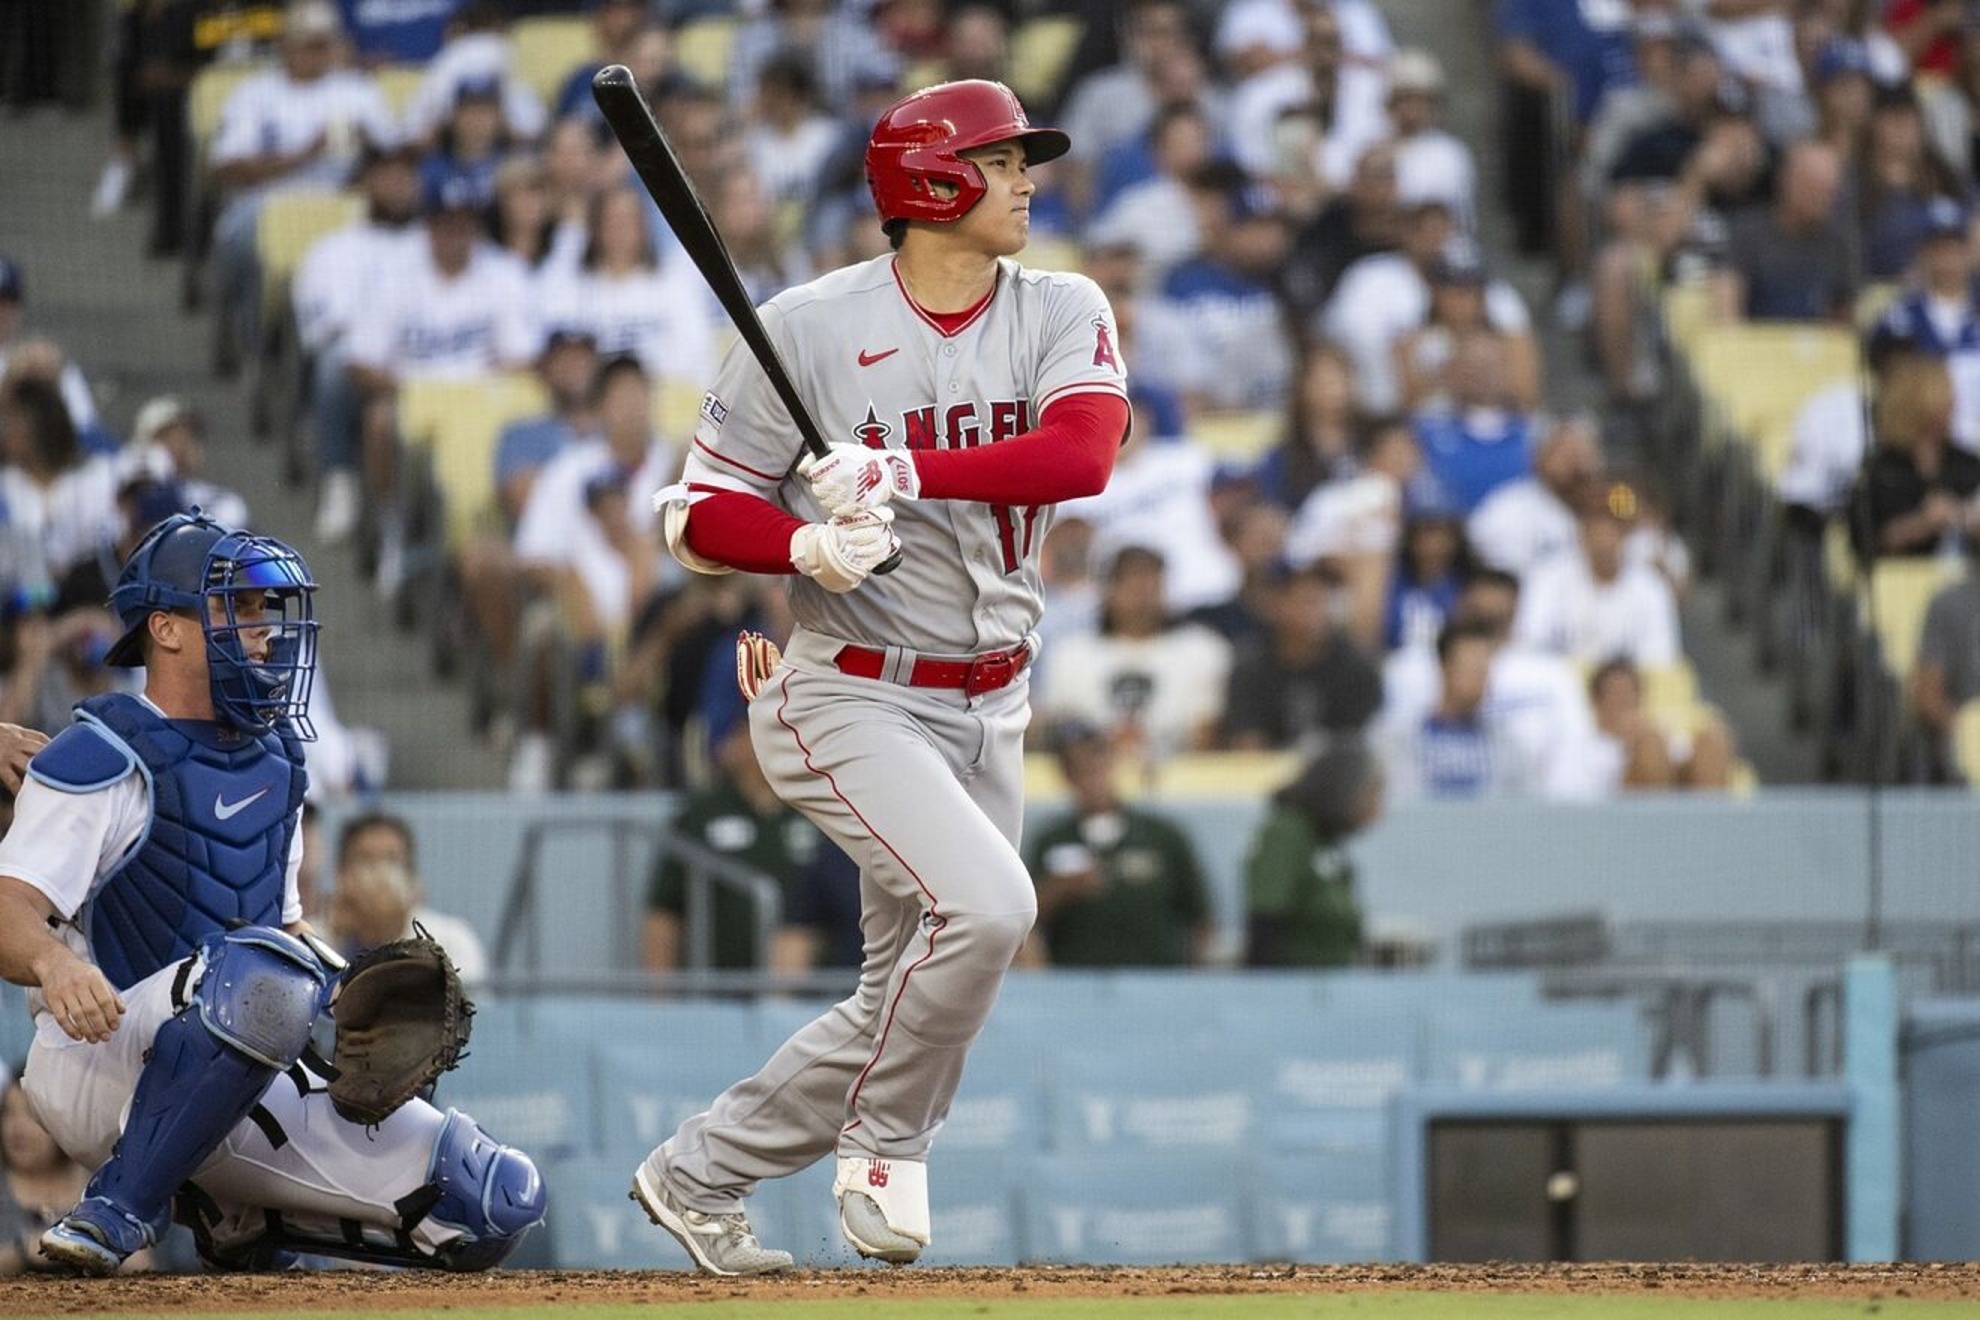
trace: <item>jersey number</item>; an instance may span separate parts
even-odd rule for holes
[[[997,530],[1004,571],[1007,575],[1019,572],[1025,558],[1032,552],[1036,520],[1039,510],[1037,506],[1016,506],[992,505],[990,511]]]

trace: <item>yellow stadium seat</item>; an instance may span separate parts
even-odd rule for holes
[[[1858,365],[1856,339],[1847,331],[1825,323],[1710,325],[1699,331],[1688,360],[1701,390],[1736,436],[1751,437],[1771,427],[1788,426],[1810,396],[1835,382],[1854,378]]]
[[[1823,551],[1824,567],[1829,584],[1838,591],[1848,593],[1855,589],[1859,576],[1856,558],[1851,544],[1848,529],[1840,518],[1829,522],[1824,534]]]
[[[1953,738],[1955,762],[1970,787],[1980,792],[1980,700],[1968,702],[1960,708],[1954,725]]]
[[[1933,597],[1945,586],[1960,579],[1960,565],[1935,558],[1887,559],[1875,563],[1866,595],[1866,608],[1872,611],[1872,627],[1888,670],[1902,683],[1908,684],[1915,659],[1927,609]]]
[[[272,194],[262,207],[257,221],[256,246],[264,278],[264,294],[270,306],[276,306],[287,297],[287,285],[310,247],[323,236],[356,222],[364,214],[364,201],[358,194],[342,192],[291,191]]]
[[[1301,757],[1291,752],[1214,752],[1179,755],[1148,768],[1127,756],[1117,758],[1115,788],[1125,800],[1136,800],[1149,795],[1235,801],[1261,801],[1290,781],[1301,767]],[[1025,758],[1025,793],[1034,801],[1064,797],[1069,791],[1054,754],[1034,751]]]
[[[1899,284],[1887,282],[1869,285],[1860,291],[1853,306],[1852,319],[1859,333],[1866,333],[1871,329],[1902,290]]]
[[[1663,728],[1683,732],[1693,731],[1710,713],[1710,707],[1700,701],[1696,672],[1687,660],[1681,658],[1669,666],[1652,667],[1641,670],[1645,709],[1653,722]]]
[[[1066,237],[1046,236],[1031,240],[1019,255],[1019,261],[1027,268],[1045,271],[1079,272],[1082,268],[1083,252],[1077,241]]]
[[[583,18],[565,17],[536,17],[518,20],[510,30],[514,73],[547,103],[552,103],[571,73],[594,58],[594,38],[591,24]]]
[[[684,73],[702,85],[717,88],[726,86],[736,29],[735,21],[723,18],[703,18],[684,24],[676,33],[674,46],[676,62]]]
[[[408,381],[402,386],[397,407],[401,437],[408,446],[428,452],[435,482],[445,501],[447,544],[456,550],[494,511],[493,459],[501,431],[507,424],[546,412],[548,401],[541,384],[531,375],[516,373],[461,380]]]
[[[1195,419],[1187,429],[1187,436],[1221,462],[1248,462],[1257,460],[1281,438],[1285,425],[1284,415],[1274,411],[1263,410],[1243,413],[1208,414]]]
[[[423,69],[402,65],[385,65],[373,71],[373,77],[394,116],[402,119],[424,76]]]
[[[903,72],[898,85],[903,88],[910,89],[931,86],[949,80],[947,61],[938,58],[921,60],[909,65]]]
[[[696,427],[705,390],[701,385],[674,379],[660,378],[653,388],[653,414],[654,424],[659,434],[678,445],[685,445]]]
[[[1697,336],[1710,323],[1710,294],[1708,284],[1702,280],[1670,287],[1664,294],[1663,309],[1666,332],[1672,344],[1688,357]]]
[[[272,66],[264,62],[252,61],[228,64],[213,64],[202,69],[195,77],[188,95],[188,127],[196,148],[203,150],[210,142],[219,125],[226,100],[238,86],[250,76],[269,70]]]
[[[1083,27],[1078,19],[1063,15],[1030,19],[1017,28],[1011,39],[1010,82],[1013,89],[1028,104],[1051,96],[1072,57],[1083,33]]]

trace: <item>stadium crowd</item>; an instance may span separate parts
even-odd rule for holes
[[[437,572],[461,604],[440,620],[490,659],[483,734],[508,752],[512,788],[659,786],[691,791],[684,828],[806,885],[802,911],[844,911],[847,877],[784,827],[739,728],[728,654],[737,628],[788,629],[773,580],[690,577],[661,550],[647,497],[681,464],[699,394],[732,333],[596,115],[587,83],[605,62],[631,66],[758,297],[887,248],[865,195],[861,153],[874,114],[907,88],[949,77],[1004,78],[1073,137],[1072,155],[1036,171],[1031,262],[1084,269],[1112,299],[1133,381],[1134,428],[1106,493],[1059,508],[1042,553],[1047,606],[1033,699],[1038,746],[1060,757],[1074,807],[1036,849],[1045,940],[1059,957],[1132,927],[1149,961],[1187,961],[1202,933],[1201,885],[1168,826],[1109,795],[1194,752],[1290,752],[1303,760],[1252,855],[1254,908],[1307,915],[1253,948],[1259,961],[1337,961],[1355,947],[1350,876],[1337,844],[1397,797],[1595,799],[1637,790],[1725,789],[1741,772],[1728,726],[1693,695],[1678,610],[1692,576],[1641,419],[1669,383],[1655,313],[1666,287],[1702,288],[1715,320],[1867,320],[1878,426],[1873,452],[1856,386],[1811,400],[1780,492],[1812,539],[1854,506],[1864,555],[1960,555],[1980,528],[1980,294],[1969,205],[1980,159],[1980,8],[1948,0],[1500,0],[1492,13],[1507,98],[1506,175],[1520,246],[1558,262],[1559,296],[1536,312],[1481,243],[1479,163],[1445,121],[1445,72],[1427,51],[1398,46],[1376,1],[593,0],[586,42],[546,78],[522,35],[560,5],[300,0],[285,7],[151,0],[127,6],[116,75],[119,139],[93,204],[116,211],[148,173],[152,249],[195,258],[217,318],[217,369],[293,347],[317,495],[315,547],[356,554],[388,597]],[[86,367],[31,331],[28,270],[0,262],[0,554],[11,646],[0,719],[52,728],[68,702],[105,684],[104,566],[160,513],[191,502],[245,521],[250,511],[202,472],[200,417],[171,397],[148,402],[121,444],[93,409]],[[1926,626],[1914,706],[1937,729],[1980,690],[1980,586],[1949,587]],[[1596,414],[1550,413],[1538,318],[1583,331],[1607,401]],[[739,962],[842,957],[826,916],[782,953],[751,947],[745,913],[716,940]],[[648,964],[680,959],[681,876],[654,879]],[[285,269],[270,268],[270,231],[325,198],[349,198]],[[217,68],[233,73],[203,137],[194,91]],[[378,787],[347,750],[331,790]],[[414,434],[421,398],[447,400],[432,434]],[[434,451],[467,431],[468,471]]]

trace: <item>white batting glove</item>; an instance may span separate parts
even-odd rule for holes
[[[791,535],[790,560],[798,570],[829,591],[842,595],[859,587],[876,568],[901,548],[892,530],[892,510],[877,508],[802,526]]]
[[[798,472],[809,480],[815,498],[836,516],[876,508],[892,500],[913,500],[919,496],[919,478],[911,457],[906,451],[872,449],[862,445],[834,444],[824,459],[808,456],[799,463]]]

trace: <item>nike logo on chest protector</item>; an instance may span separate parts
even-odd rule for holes
[[[269,792],[273,786],[269,785],[244,798],[232,803],[226,802],[221,794],[216,794],[214,813],[218,820],[226,821],[232,818]]]

